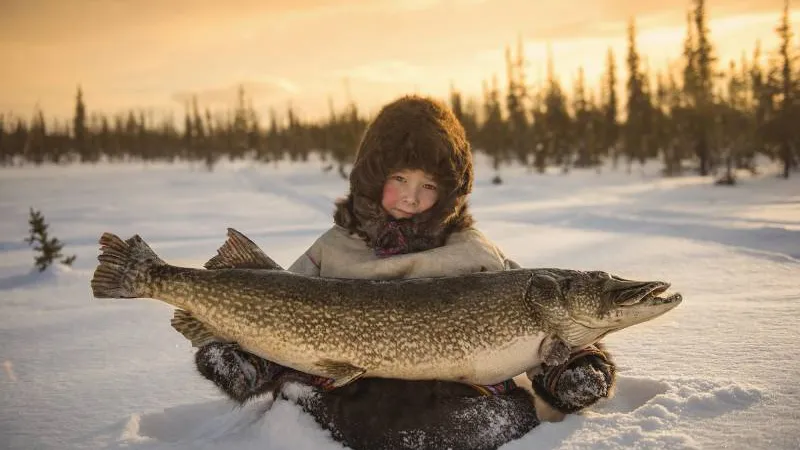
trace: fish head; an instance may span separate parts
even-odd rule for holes
[[[588,345],[608,334],[631,326],[651,320],[673,309],[683,301],[680,293],[666,294],[671,284],[663,281],[641,281],[629,280],[601,271],[549,270],[543,274],[534,276],[533,287],[539,290],[538,298],[543,299],[545,303],[549,302],[543,315],[558,323],[555,327],[562,338],[570,344],[576,347]]]

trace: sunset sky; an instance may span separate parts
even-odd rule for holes
[[[0,0],[0,111],[29,116],[38,104],[48,116],[72,116],[76,86],[81,83],[89,110],[113,113],[133,108],[149,108],[160,112],[171,111],[181,118],[187,97],[197,93],[201,106],[219,109],[233,105],[237,85],[243,83],[258,112],[265,115],[271,106],[281,111],[291,102],[303,117],[312,118],[327,113],[328,96],[341,108],[348,92],[367,113],[398,95],[411,91],[445,97],[451,83],[468,95],[479,95],[482,81],[497,75],[501,81],[505,78],[504,47],[522,37],[528,62],[527,79],[531,83],[544,76],[547,44],[551,45],[557,74],[568,84],[582,64],[589,84],[595,86],[604,67],[607,47],[613,47],[619,66],[624,65],[627,18],[635,15],[639,29],[639,48],[654,69],[680,57],[688,0],[665,0],[646,2],[635,0],[339,0]],[[780,17],[783,0],[708,0],[712,42],[721,61],[738,60],[744,50],[750,57],[758,38],[769,52],[777,45],[774,29]],[[795,35],[800,33],[800,3],[792,13]]]

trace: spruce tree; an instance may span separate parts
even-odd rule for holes
[[[463,103],[461,93],[457,90],[451,81],[450,90],[450,106],[454,114],[459,121],[463,124],[464,118],[464,114]]]
[[[103,115],[99,118],[100,123],[99,128],[100,128],[97,145],[97,150],[100,155],[106,155],[107,158],[114,153],[110,127],[107,116]]]
[[[529,123],[525,104],[527,93],[524,70],[525,64],[523,44],[520,36],[518,41],[517,56],[513,57],[510,47],[506,48],[507,87],[506,104],[506,109],[508,120],[508,146],[516,155],[519,162],[526,166],[529,152]]]
[[[248,142],[247,137],[249,125],[248,122],[248,112],[246,104],[247,102],[245,90],[243,85],[239,85],[237,93],[237,103],[234,112],[233,122],[230,124],[231,132],[229,149],[229,159],[233,160],[242,158],[247,147]]]
[[[754,127],[756,131],[753,145],[756,151],[765,154],[769,154],[767,147],[767,140],[768,134],[767,125],[774,113],[774,107],[772,85],[769,81],[769,76],[762,67],[762,63],[761,42],[757,41],[754,51],[752,64],[749,75],[751,88],[750,93],[753,106],[753,117]]]
[[[75,114],[73,120],[73,131],[74,147],[80,156],[82,162],[94,162],[98,159],[94,155],[90,154],[88,142],[88,129],[86,123],[86,110],[83,98],[82,88],[78,85],[76,99]]]
[[[531,131],[534,157],[532,162],[532,166],[539,173],[544,173],[546,166],[547,148],[546,146],[549,141],[546,119],[546,113],[544,101],[544,93],[541,88],[532,94],[531,109],[532,122]]]
[[[636,43],[636,31],[635,20],[631,17],[628,28],[628,46],[627,65],[628,73],[627,90],[626,121],[624,127],[623,142],[629,173],[634,160],[644,161],[646,152],[646,124],[648,112],[647,110],[648,102],[645,84],[645,79],[641,69],[641,62]]]
[[[32,122],[31,130],[25,145],[24,152],[27,157],[37,165],[43,164],[48,156],[47,149],[47,129],[43,112],[38,107]]]
[[[504,145],[505,127],[499,97],[499,90],[497,86],[497,79],[495,75],[492,80],[491,87],[485,81],[483,86],[484,90],[484,121],[481,128],[481,140],[482,146],[487,155],[491,157],[493,162],[493,168],[496,172],[505,158],[504,156],[505,150]]]
[[[261,137],[262,135],[259,116],[255,109],[251,99],[248,104],[247,115],[247,120],[248,124],[247,131],[247,146],[249,151],[254,151],[256,155],[261,153],[262,141]]]
[[[602,143],[605,154],[611,153],[614,167],[616,167],[619,154],[617,150],[617,145],[619,137],[619,124],[618,119],[619,109],[617,93],[617,82],[615,57],[612,49],[609,47],[607,54],[606,73],[604,77],[603,100],[602,108],[603,112],[602,134],[603,138]]]
[[[283,158],[282,131],[278,122],[277,113],[274,108],[270,108],[269,113],[269,127],[267,131],[266,143],[270,157],[270,160],[277,161]]]
[[[725,174],[717,180],[717,184],[732,185],[736,183],[735,169],[741,152],[752,141],[749,131],[750,113],[747,104],[749,96],[747,92],[747,74],[737,68],[735,62],[731,61],[729,65],[729,70],[726,76],[725,85],[716,104],[716,120],[714,124],[715,136],[715,142],[719,145],[725,165]]]
[[[695,148],[700,164],[699,173],[704,176],[709,174],[713,168],[714,158],[708,131],[712,129],[713,115],[713,81],[714,71],[713,66],[716,60],[713,54],[713,49],[710,40],[704,0],[695,0],[695,5],[693,17],[695,28],[696,45],[694,49],[693,68],[694,85],[691,94],[694,98],[694,105],[696,109],[695,136]]]
[[[199,109],[197,96],[193,94],[191,106],[191,118],[188,123],[191,123],[192,135],[192,143],[190,155],[192,160],[200,160],[204,158],[204,152],[207,145],[207,141],[208,137],[205,130],[203,118],[200,113]]]
[[[748,61],[745,53],[743,50],[741,58],[739,81],[743,90],[741,100],[743,107],[742,113],[746,124],[744,131],[745,139],[735,157],[735,167],[739,169],[747,169],[755,174],[755,154],[757,149],[758,135],[758,130],[756,120],[756,105],[755,101],[753,80],[751,75],[753,62]]]
[[[796,58],[792,46],[792,39],[793,35],[789,19],[789,1],[785,0],[780,24],[776,29],[780,42],[779,52],[780,62],[780,74],[778,78],[778,89],[780,93],[780,101],[778,108],[777,122],[774,128],[774,137],[779,148],[779,154],[783,164],[783,178],[789,178],[791,168],[795,165],[792,141],[796,139],[798,121],[800,117],[794,117],[797,109],[795,94],[793,66]]]
[[[455,115],[464,128],[467,138],[471,142],[475,142],[478,132],[478,124],[476,110],[474,103],[466,102],[462,93],[457,90],[455,86],[451,83],[450,92],[450,105]]]
[[[686,17],[686,36],[684,41],[682,54],[683,58],[683,88],[684,106],[694,109],[695,96],[694,94],[697,88],[696,60],[697,54],[695,49],[696,43],[694,28],[694,20],[693,11],[688,11]]]
[[[10,155],[7,148],[7,141],[5,129],[5,116],[2,114],[0,114],[0,165],[4,166],[7,165],[10,160]]]
[[[49,226],[45,221],[44,216],[39,212],[30,207],[29,227],[30,236],[24,240],[32,246],[37,253],[34,258],[34,265],[41,273],[56,260],[68,266],[72,264],[76,258],[76,255],[68,256],[64,256],[61,252],[64,246],[57,238],[49,236],[48,231]]]
[[[572,109],[574,116],[573,132],[574,136],[576,158],[574,162],[576,167],[586,167],[592,164],[592,155],[593,151],[591,134],[592,130],[590,103],[586,89],[584,71],[582,66],[579,67],[573,90]]]
[[[194,125],[188,101],[185,105],[183,139],[184,155],[186,158],[191,160],[194,153],[194,149],[195,145],[194,140]]]
[[[546,90],[544,96],[544,127],[545,139],[544,148],[545,156],[551,158],[553,163],[560,166],[566,172],[571,164],[572,152],[572,119],[569,113],[566,95],[558,79],[556,78],[552,53],[548,49]],[[547,164],[546,160],[541,163]]]
[[[663,73],[659,72],[656,76],[656,87],[652,97],[653,101],[652,110],[652,128],[651,133],[653,146],[661,157],[664,164],[663,174],[667,174],[671,172],[669,166],[671,163],[670,157],[672,156],[671,148],[672,130],[671,132],[669,113],[669,90],[668,83]]]

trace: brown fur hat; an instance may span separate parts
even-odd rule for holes
[[[390,216],[381,207],[383,187],[388,176],[395,171],[405,169],[420,169],[433,176],[439,185],[439,199],[432,208],[412,218],[414,232],[421,240],[412,252],[442,245],[449,234],[472,226],[473,220],[467,209],[467,196],[471,192],[474,178],[471,148],[462,125],[450,109],[441,102],[427,97],[407,95],[384,106],[366,130],[361,140],[350,176],[350,191],[347,197],[337,202],[334,218],[335,223],[363,237],[369,245],[374,246],[380,231]]]

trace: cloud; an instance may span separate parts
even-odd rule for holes
[[[400,82],[407,83],[424,78],[425,70],[418,66],[399,60],[380,60],[375,61],[348,69],[334,72],[335,77],[375,83],[396,83]]]
[[[384,101],[393,93],[416,89],[446,93],[450,84],[480,93],[481,83],[496,73],[503,84],[505,76],[504,47],[522,36],[529,59],[528,80],[532,82],[543,76],[546,44],[551,43],[557,70],[568,80],[582,64],[589,82],[602,71],[607,47],[614,47],[619,67],[624,67],[625,30],[629,17],[636,16],[641,49],[654,67],[678,56],[685,27],[685,14],[692,0],[667,0],[648,4],[630,0],[573,0],[565,2],[541,2],[526,0],[412,0],[406,3],[396,0],[225,0],[0,0],[0,58],[6,83],[0,87],[0,109],[25,107],[39,101],[50,110],[71,114],[75,86],[81,82],[93,106],[109,109],[154,104],[180,107],[195,94],[201,102],[228,107],[235,105],[240,81],[255,104],[295,105],[308,98],[307,109],[326,111],[328,97],[350,94],[360,102]],[[753,3],[742,0],[716,0],[708,5],[713,41],[723,61],[740,54],[742,46],[750,53],[756,38],[764,37],[764,48],[770,48],[783,0],[765,0]],[[720,19],[754,13],[765,17],[755,22],[733,21],[724,26]]]
[[[173,36],[186,30],[223,27],[256,17],[265,22],[279,23],[285,17],[368,5],[370,0],[229,0],[221,2],[216,0],[24,0],[2,0],[2,13],[0,17],[0,40],[32,44],[45,44],[57,41],[84,44],[100,39],[112,39],[124,36],[141,38]]]
[[[284,100],[299,93],[301,88],[287,80],[276,78],[274,79],[263,79],[256,81],[246,81],[225,86],[202,89],[191,91],[180,91],[172,94],[172,100],[182,105],[186,105],[196,97],[199,104],[207,106],[232,106],[237,104],[239,96],[239,88],[243,88],[245,96],[245,101],[252,101],[258,103],[278,99]]]

